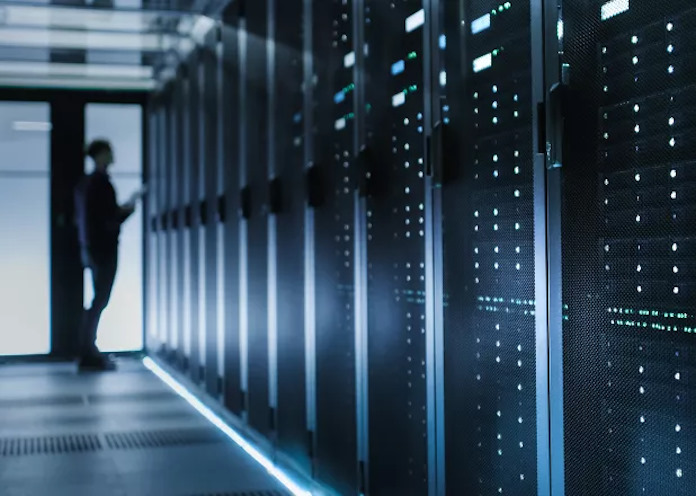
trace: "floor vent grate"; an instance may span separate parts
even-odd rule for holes
[[[109,433],[104,435],[106,445],[111,449],[121,450],[128,449],[141,449],[163,447],[214,443],[224,441],[226,438],[216,430],[208,428],[198,428],[194,429],[184,429],[152,431],[140,431],[117,433]]]
[[[104,448],[98,435],[90,434],[78,434],[72,435],[14,438],[0,438],[0,457],[12,457],[36,455],[49,454],[70,454],[100,451]]]
[[[110,394],[96,394],[88,395],[87,399],[90,404],[99,404],[112,403],[131,402],[154,401],[168,400],[181,399],[176,393],[166,390],[164,391],[147,391],[136,393]]]
[[[8,398],[0,399],[0,408],[15,408],[39,406],[53,406],[76,405],[84,404],[83,396],[46,396],[48,397],[16,398]]]

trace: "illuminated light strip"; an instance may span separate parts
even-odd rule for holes
[[[425,24],[425,10],[421,9],[407,18],[405,22],[405,26],[406,32],[411,32],[417,29]]]
[[[626,12],[630,9],[630,0],[612,0],[602,5],[601,10],[601,20],[604,21]]]
[[[0,75],[17,76],[49,76],[95,77],[138,79],[149,79],[153,77],[154,73],[153,68],[149,66],[127,65],[85,64],[58,63],[36,62],[5,61],[0,66]]]
[[[405,62],[402,60],[397,61],[399,62],[394,63],[391,67],[391,74],[393,75],[397,75],[405,71]]]
[[[52,123],[48,122],[26,121],[14,121],[12,127],[14,131],[23,132],[50,132],[52,129]]]
[[[346,126],[346,120],[345,118],[341,118],[335,121],[335,129],[337,130],[341,130],[345,128]]]
[[[392,96],[392,107],[396,107],[400,106],[404,104],[406,100],[406,96],[404,92],[400,92]]]
[[[4,77],[0,75],[0,87],[50,88],[98,89],[112,89],[142,91],[150,91],[156,89],[156,82],[152,80],[102,79],[81,77],[51,78],[11,77]]]
[[[274,465],[274,463],[231,427],[197,398],[180,383],[160,367],[150,357],[144,357],[143,362],[144,366],[151,371],[216,427],[233,441],[263,467],[295,496],[313,496],[310,491],[303,489],[288,476],[285,472]]]
[[[147,51],[164,51],[174,46],[174,38],[168,35],[135,33],[80,32],[76,31],[52,29],[40,30],[26,30],[14,28],[2,28],[0,32],[0,44],[12,46],[77,49],[105,49]]]
[[[347,68],[354,66],[356,58],[355,57],[355,52],[350,52],[344,56],[344,67]]]
[[[491,14],[489,13],[471,22],[471,34],[478,34],[490,28],[491,26]]]
[[[487,69],[492,67],[492,53],[489,53],[477,58],[473,62],[473,68],[474,72],[480,72]]]

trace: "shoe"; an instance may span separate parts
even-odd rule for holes
[[[111,371],[116,370],[116,363],[108,357],[99,355],[95,356],[87,357],[82,358],[78,364],[78,371]]]

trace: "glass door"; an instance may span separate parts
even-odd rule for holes
[[[38,355],[50,352],[50,220],[50,109],[48,103],[18,102],[0,102],[0,196],[0,356],[15,355]]]

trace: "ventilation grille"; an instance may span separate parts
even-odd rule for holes
[[[222,442],[225,438],[216,430],[206,428],[204,429],[187,429],[160,431],[143,431],[105,434],[104,437],[106,444],[110,449],[138,449],[162,447]]]
[[[102,450],[103,446],[101,441],[97,435],[89,434],[80,434],[76,435],[15,438],[0,438],[0,456],[5,457],[27,456],[31,455],[50,454],[62,454],[92,452]]]
[[[217,430],[209,428],[194,428],[190,429],[161,430],[157,431],[140,431],[98,434],[80,434],[53,436],[5,438],[0,438],[0,457],[13,457],[37,455],[57,455],[81,453],[99,451],[107,449],[116,450],[143,449],[224,442],[226,438]]]
[[[87,396],[88,402],[92,404],[116,403],[127,402],[136,402],[149,401],[168,400],[179,399],[178,395],[169,391],[145,391],[143,392],[135,393],[113,394],[95,394]]]

